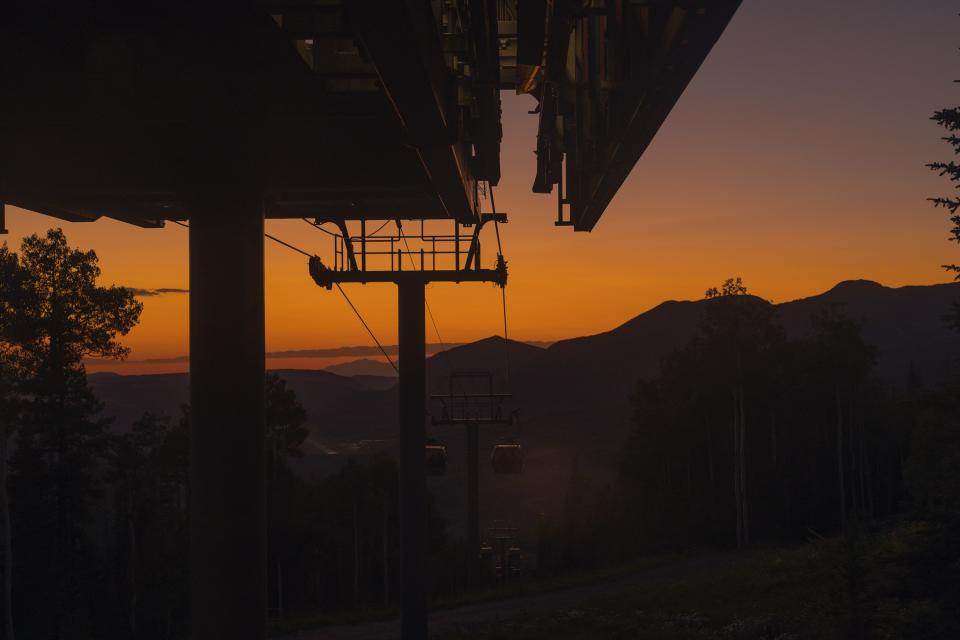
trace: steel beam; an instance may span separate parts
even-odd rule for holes
[[[338,271],[330,269],[323,265],[319,258],[315,257],[310,260],[309,266],[310,274],[319,286],[329,289],[336,283],[394,283],[402,286],[406,283],[418,283],[422,285],[432,282],[492,282],[505,287],[507,276],[506,265],[493,269],[430,270],[420,271],[374,271],[352,270]]]
[[[350,24],[362,43],[364,51],[374,64],[381,84],[419,157],[448,215],[464,223],[474,222],[477,216],[474,188],[475,182],[469,166],[469,159],[458,142],[461,132],[457,114],[453,77],[445,62],[430,3],[416,0],[350,0],[345,4]]]
[[[497,2],[493,0],[470,0],[470,35],[475,45],[476,59],[475,79],[471,89],[477,101],[477,117],[472,124],[474,131],[473,135],[477,153],[474,164],[476,178],[488,180],[492,185],[498,185],[501,173],[500,164],[500,148],[502,133],[500,113],[501,109],[499,90],[499,48],[497,12]]]
[[[258,197],[225,193],[193,203],[189,236],[190,272],[190,317],[191,481],[190,594],[193,637],[199,640],[226,638],[233,640],[261,640],[266,637],[266,554],[264,417],[264,277],[263,214]]]

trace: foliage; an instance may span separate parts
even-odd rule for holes
[[[760,549],[738,554],[697,553],[644,567],[616,580],[598,581],[575,604],[571,598],[560,598],[555,606],[531,604],[524,608],[529,614],[490,622],[470,622],[438,632],[442,640],[532,640],[539,637],[563,640],[602,638],[735,640],[893,638],[904,640],[958,637],[960,618],[955,610],[958,568],[941,562],[957,555],[934,557],[926,553],[930,537],[941,535],[927,522],[912,522],[866,532],[852,545],[849,539],[813,539],[797,546]],[[851,567],[857,565],[855,592],[851,592]]]
[[[10,363],[11,354],[18,366],[17,393],[20,402],[16,420],[16,445],[9,465],[12,473],[10,490],[16,590],[14,594],[20,628],[30,637],[85,637],[96,633],[96,611],[104,606],[98,595],[101,565],[88,533],[92,522],[94,504],[101,494],[100,464],[106,452],[108,420],[98,417],[102,407],[88,386],[82,360],[84,356],[123,357],[128,353],[118,340],[137,323],[142,307],[125,288],[99,286],[96,281],[100,273],[95,252],[71,249],[62,230],[52,230],[42,237],[35,235],[24,239],[18,256],[4,248],[0,255],[3,270],[14,275],[4,282],[0,304],[4,309],[4,353]]]
[[[269,608],[274,621],[316,619],[344,609],[366,610],[396,601],[399,562],[398,471],[392,458],[378,455],[366,461],[349,460],[336,472],[321,478],[304,478],[291,468],[293,460],[302,456],[301,447],[307,436],[305,409],[280,375],[270,373],[265,379],[266,447],[269,453],[267,483]],[[189,493],[187,468],[190,407],[186,407],[175,427],[167,417],[145,414],[128,432],[112,436],[109,479],[113,488],[114,570],[116,617],[124,622],[116,634],[159,640],[180,637],[187,632],[187,515],[183,507]],[[444,549],[443,522],[431,517],[432,548]]]
[[[950,134],[941,138],[952,147],[955,155],[960,154],[960,138],[957,134],[960,129],[960,107],[938,110],[931,118]],[[938,207],[946,209],[954,226],[951,230],[951,239],[956,242],[960,242],[960,198],[953,196],[940,196],[929,199]],[[928,164],[929,168],[953,183],[960,183],[960,166],[953,160],[945,162],[941,161]],[[945,265],[948,270],[958,273],[960,279],[960,266],[954,265]]]
[[[773,305],[749,295],[742,281],[730,279],[720,289],[710,289],[699,331],[689,344],[664,359],[657,377],[639,382],[633,401],[635,429],[625,448],[621,476],[628,499],[642,514],[633,525],[641,548],[674,548],[688,544],[741,545],[750,538],[796,540],[811,531],[840,531],[849,511],[862,516],[890,513],[896,508],[896,488],[890,476],[899,472],[903,439],[895,429],[896,401],[869,381],[876,352],[862,340],[860,325],[836,308],[827,308],[811,320],[808,337],[788,342],[776,321]]]
[[[279,463],[290,457],[301,457],[303,453],[301,447],[308,435],[308,431],[305,426],[307,416],[305,410],[297,399],[293,390],[287,388],[286,381],[277,374],[267,372],[265,384],[265,422],[267,438],[267,449],[270,453],[272,461]]]
[[[912,434],[911,454],[905,465],[904,473],[908,489],[916,507],[929,515],[938,516],[960,515],[960,415],[931,407],[922,414]]]
[[[187,462],[188,418],[186,411],[175,426],[168,417],[146,413],[125,433],[114,435],[110,442],[109,476],[113,489],[115,547],[114,552],[116,590],[126,633],[131,637],[164,639],[183,636],[186,628],[187,561],[186,552],[188,540],[186,503],[188,470]]]
[[[960,107],[939,110],[930,118],[949,133],[941,139],[947,142],[953,149],[954,155],[960,154],[960,137],[957,132],[960,131]],[[930,198],[931,202],[938,208],[944,208],[948,213],[950,221],[953,225],[950,232],[952,241],[960,243],[960,198],[955,195],[949,195]],[[931,169],[954,184],[955,189],[960,188],[960,165],[955,160],[934,162],[926,165]],[[960,329],[960,306],[955,306],[954,312],[947,318],[955,328]],[[960,280],[960,265],[954,264],[945,264],[945,269],[956,274],[955,278]]]
[[[78,366],[84,356],[123,358],[129,352],[118,340],[118,336],[125,336],[137,322],[142,311],[142,304],[134,299],[132,292],[122,287],[103,287],[96,283],[100,273],[96,252],[69,248],[64,232],[55,228],[42,237],[35,235],[23,239],[20,260],[23,268],[29,275],[27,286],[33,304],[24,310],[28,322],[34,329],[34,341],[28,346],[38,357],[63,366]]]

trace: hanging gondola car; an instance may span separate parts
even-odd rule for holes
[[[487,579],[496,575],[496,564],[497,564],[493,547],[488,543],[484,542],[480,547],[478,557],[478,566],[480,571],[480,575],[483,579]]]
[[[515,545],[511,545],[507,551],[506,557],[507,571],[505,575],[512,577],[518,576],[521,574],[522,566],[522,558],[521,549]]]
[[[446,469],[446,447],[442,444],[434,440],[428,440],[425,449],[425,467],[427,476],[444,476]]]
[[[493,548],[489,543],[484,543],[480,546],[478,557],[482,566],[492,566],[494,557]]]
[[[498,474],[521,474],[523,467],[524,459],[521,445],[515,440],[504,440],[496,444],[493,449],[491,456],[491,464],[494,472]]]

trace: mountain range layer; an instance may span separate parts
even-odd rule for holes
[[[513,521],[529,531],[539,516],[557,512],[571,480],[599,485],[610,480],[631,427],[631,393],[640,379],[656,376],[660,360],[691,339],[703,314],[703,301],[667,301],[607,332],[556,342],[547,348],[493,337],[440,352],[427,359],[428,393],[441,395],[450,389],[450,374],[459,371],[491,371],[496,391],[514,394],[504,409],[519,411],[516,426],[491,428],[481,434],[484,451],[502,437],[520,436],[528,458],[523,476],[496,476],[482,464],[483,518]],[[877,347],[876,375],[891,385],[901,385],[910,371],[931,385],[948,375],[960,355],[960,334],[945,327],[943,318],[960,297],[960,283],[892,288],[863,280],[842,282],[823,294],[776,305],[776,316],[789,338],[800,338],[811,330],[810,319],[829,304],[862,323],[865,339]],[[337,467],[348,454],[362,455],[394,448],[398,432],[396,378],[382,375],[383,367],[368,362],[352,367],[341,366],[340,373],[362,373],[347,377],[330,371],[284,370],[280,372],[308,411],[310,434],[298,470],[305,475],[324,474]],[[188,398],[188,374],[126,376],[100,373],[90,375],[91,384],[121,431],[146,410],[176,416]],[[431,427],[431,435],[448,445],[448,476],[430,480],[430,487],[455,529],[463,520],[465,482],[464,435],[452,427]],[[430,409],[439,414],[440,406],[434,403]]]

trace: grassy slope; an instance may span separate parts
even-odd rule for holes
[[[781,638],[788,629],[814,629],[812,612],[820,598],[819,586],[824,579],[810,548],[790,551],[761,551],[701,565],[682,575],[653,580],[648,584],[633,585],[619,593],[608,595],[574,608],[531,618],[478,626],[444,634],[444,640],[464,639],[507,640],[606,638],[668,639],[679,638]],[[819,633],[810,637],[829,637]]]
[[[460,606],[594,584],[610,584],[579,605],[520,618],[444,628],[438,640],[552,640],[607,639],[658,640],[679,639],[748,640],[914,639],[960,638],[960,600],[956,599],[960,577],[956,535],[928,523],[904,524],[857,539],[855,543],[841,540],[819,540],[792,548],[769,548],[740,553],[652,557],[635,565],[544,580],[531,580],[433,603],[432,609],[454,609]],[[397,610],[385,609],[294,619],[275,625],[274,633],[321,626],[395,618]]]
[[[535,577],[521,578],[509,583],[442,597],[430,601],[431,611],[454,609],[475,604],[508,599],[578,587],[620,578],[635,572],[663,565],[674,561],[679,557],[675,554],[666,554],[658,556],[645,558],[629,565],[576,572],[543,578]],[[348,610],[340,612],[295,615],[283,620],[270,620],[270,636],[287,634],[322,627],[340,625],[350,625],[394,619],[399,617],[399,608],[381,606]]]
[[[791,549],[768,549],[694,566],[691,571],[627,588],[573,608],[516,620],[478,625],[444,633],[441,640],[531,640],[545,638],[564,640],[604,638],[646,640],[688,639],[773,640],[852,638],[960,638],[957,603],[952,603],[943,590],[930,589],[929,570],[916,560],[930,548],[931,529],[928,524],[913,524],[874,534],[855,543],[823,540]]]

